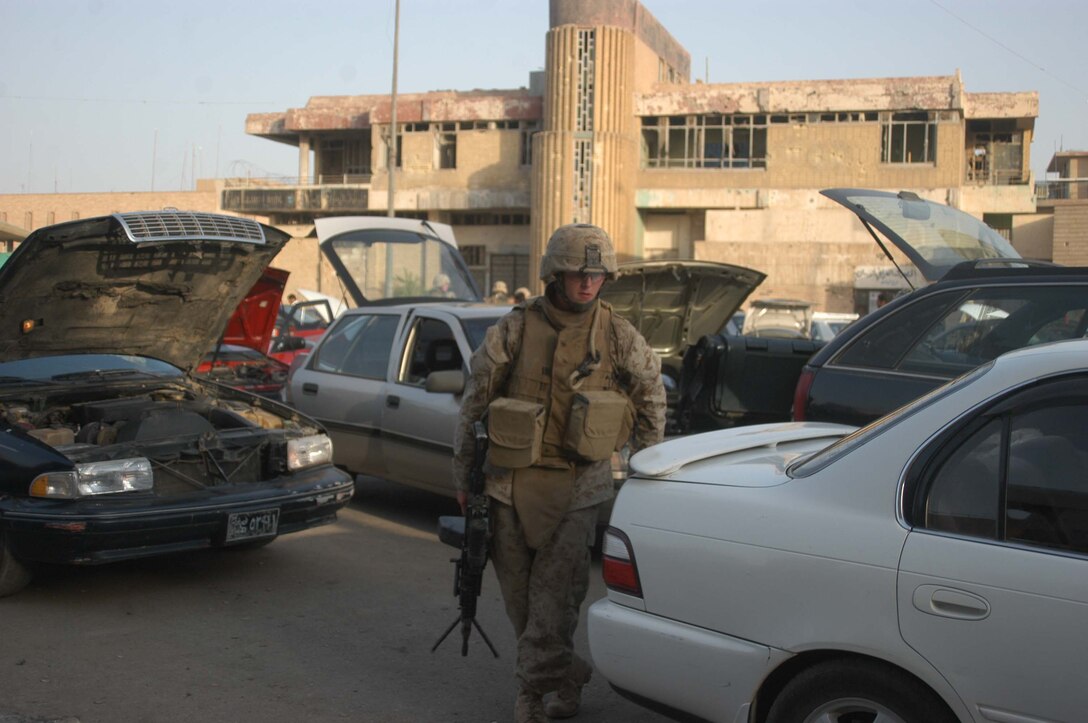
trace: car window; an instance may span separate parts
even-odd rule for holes
[[[346,317],[328,332],[326,340],[316,352],[311,368],[320,371],[331,372],[376,379],[385,379],[395,332],[399,321],[399,316],[374,314]]]
[[[905,306],[881,320],[854,340],[834,361],[836,365],[886,369],[951,378],[1009,351],[1039,343],[1083,337],[1087,320],[1088,292],[1080,285],[1010,285],[936,294]]]
[[[500,317],[482,317],[482,318],[462,319],[462,327],[473,350],[475,350],[482,344],[488,330],[498,322]]]
[[[1071,394],[1067,385],[1060,387],[1061,392],[1039,402],[1037,393],[1026,406],[999,415],[974,432],[947,457],[934,474],[925,503],[925,526],[930,529],[1088,554],[1088,383],[1080,381],[1080,392]]]
[[[962,290],[954,290],[926,296],[899,308],[876,323],[853,340],[832,363],[836,365],[888,369],[894,368],[932,326],[945,316],[949,308],[955,308],[966,293]]]
[[[950,310],[924,334],[916,345],[908,351],[899,367],[903,371],[931,373],[943,376],[953,376],[1012,350],[1040,343],[1084,336],[1085,307],[1088,303],[1088,292],[1077,286],[1008,286],[978,291]]]
[[[460,349],[449,325],[441,320],[429,318],[419,318],[414,324],[398,378],[399,382],[421,386],[431,372],[444,370],[461,369],[463,365]]]

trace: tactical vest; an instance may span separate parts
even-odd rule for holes
[[[578,409],[591,403],[595,404],[596,424],[601,429],[608,427],[613,438],[606,440],[610,450],[620,433],[616,431],[625,424],[628,434],[630,429],[627,397],[617,387],[613,368],[611,335],[614,312],[609,304],[599,301],[593,346],[599,360],[591,364],[589,336],[593,321],[593,313],[578,315],[561,312],[557,315],[576,322],[557,328],[548,320],[541,300],[526,307],[520,349],[506,384],[504,397],[544,406],[544,425],[539,464],[543,466],[562,466],[579,457],[571,448],[568,425],[584,423]],[[616,424],[608,426],[617,414]]]

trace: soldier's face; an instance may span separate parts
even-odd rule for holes
[[[599,293],[605,278],[605,274],[597,272],[563,272],[564,291],[568,299],[577,304],[586,304],[593,301]]]

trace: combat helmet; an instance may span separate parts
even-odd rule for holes
[[[545,253],[541,259],[540,278],[547,283],[554,279],[560,272],[604,272],[611,281],[617,277],[617,263],[614,247],[607,233],[599,227],[589,224],[569,224],[557,228],[549,238]]]

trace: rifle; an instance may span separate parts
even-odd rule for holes
[[[445,543],[461,549],[460,558],[452,558],[451,562],[455,563],[454,595],[459,601],[459,615],[449,626],[432,648],[433,653],[459,623],[461,627],[462,645],[461,656],[467,656],[469,639],[473,626],[477,629],[495,657],[499,655],[484,631],[476,620],[477,599],[481,592],[483,573],[487,562],[490,528],[488,499],[484,492],[484,475],[483,466],[487,451],[488,437],[483,421],[476,421],[473,426],[474,440],[474,458],[469,477],[468,497],[465,517],[443,516],[439,518],[439,537]]]

